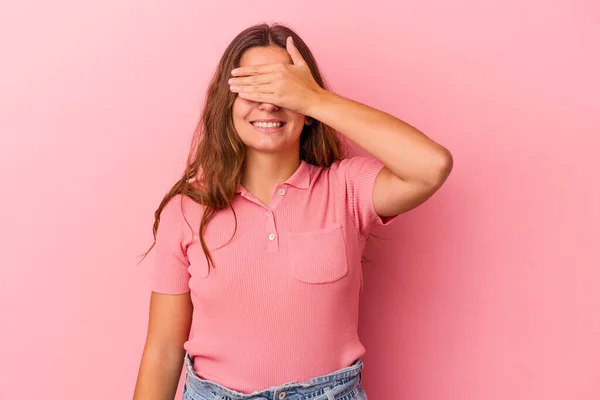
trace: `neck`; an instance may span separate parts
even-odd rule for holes
[[[274,190],[275,186],[287,180],[297,170],[301,163],[299,155],[297,152],[293,155],[287,154],[277,154],[257,153],[248,151],[246,156],[243,173],[242,184],[247,191],[258,197],[270,197]]]

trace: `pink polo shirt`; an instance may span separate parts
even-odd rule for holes
[[[197,233],[204,208],[181,194],[172,199],[162,211],[151,274],[151,289],[156,292],[175,294],[190,292],[194,308],[191,334],[184,346],[194,361],[194,369],[199,376],[245,394],[293,381],[301,382],[349,366],[366,351],[358,337],[359,296],[362,289],[361,259],[366,236],[373,227],[388,224],[397,217],[382,219],[376,214],[373,203],[373,183],[383,164],[374,158],[361,156],[342,160],[327,168],[316,167],[304,162],[290,178],[277,186],[267,208],[241,186],[233,199],[238,224],[234,239],[228,244],[236,224],[231,209],[220,210],[207,226],[205,239],[217,268],[208,273],[207,264]],[[182,198],[185,216],[194,230],[188,227],[181,212]]]

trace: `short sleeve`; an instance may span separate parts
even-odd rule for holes
[[[366,236],[373,228],[388,225],[398,217],[397,215],[383,218],[378,215],[374,207],[373,194],[375,179],[384,166],[379,160],[371,156],[358,156],[350,158],[344,159],[340,161],[337,167],[337,175],[344,192],[347,212],[352,215],[356,227],[359,231],[361,235]]]
[[[181,294],[189,292],[189,283],[190,275],[188,269],[190,264],[186,254],[183,238],[183,224],[185,223],[181,209],[182,195],[175,196],[166,204],[161,212],[159,224],[157,232],[155,246],[152,251],[156,252],[151,260],[150,287],[152,291],[167,294]]]

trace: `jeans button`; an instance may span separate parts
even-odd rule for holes
[[[281,400],[285,399],[286,395],[286,392],[281,392],[278,397],[279,400]]]

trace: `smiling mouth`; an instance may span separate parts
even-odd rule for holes
[[[253,121],[249,123],[258,128],[267,129],[277,129],[283,127],[285,124],[285,122],[281,121],[264,122],[260,121]]]

